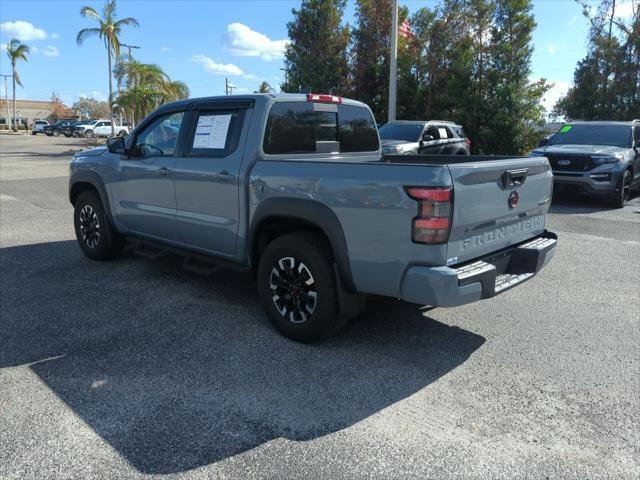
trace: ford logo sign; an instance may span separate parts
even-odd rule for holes
[[[510,208],[514,208],[518,205],[519,201],[519,196],[518,192],[515,190],[510,193],[510,194],[508,198],[508,203]]]
[[[567,166],[571,164],[571,161],[566,159],[562,159],[557,161],[558,165],[563,166]]]

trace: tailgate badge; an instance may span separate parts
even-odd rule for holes
[[[514,208],[518,205],[519,201],[519,196],[518,192],[515,190],[510,193],[510,194],[508,198],[508,203],[510,208]]]

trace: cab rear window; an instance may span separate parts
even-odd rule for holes
[[[358,106],[338,104],[336,108],[316,109],[313,102],[280,102],[273,105],[268,117],[263,147],[265,153],[270,154],[329,153],[352,152],[369,152],[378,150],[378,136],[376,126],[372,116],[368,109]]]

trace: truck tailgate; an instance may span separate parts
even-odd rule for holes
[[[529,157],[489,161],[448,164],[453,183],[453,210],[452,227],[447,247],[447,265],[455,265],[500,250],[542,233],[545,229],[545,214],[550,205],[553,181],[552,173],[547,159],[543,157]]]

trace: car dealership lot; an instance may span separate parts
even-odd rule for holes
[[[640,327],[640,197],[621,211],[587,200],[554,202],[548,228],[559,233],[559,247],[553,262],[530,282],[493,299],[458,308],[428,310],[390,300],[374,299],[364,315],[352,321],[342,334],[317,345],[298,345],[273,332],[261,310],[251,276],[225,271],[206,279],[181,269],[179,259],[169,258],[154,262],[128,254],[115,263],[95,263],[84,257],[75,242],[67,190],[67,170],[71,152],[83,147],[78,139],[1,135],[0,156],[0,478],[117,478],[164,474],[185,478],[635,478],[640,475]]]

